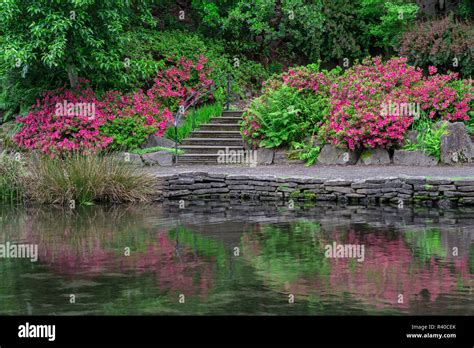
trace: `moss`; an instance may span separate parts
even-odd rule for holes
[[[316,194],[312,192],[308,192],[306,191],[305,190],[304,195],[305,200],[312,201],[316,200]]]
[[[296,190],[292,192],[289,195],[289,197],[293,199],[297,199],[301,197],[301,192],[298,190]]]
[[[373,153],[369,150],[364,150],[360,156],[361,159],[364,160],[365,160],[373,156]]]

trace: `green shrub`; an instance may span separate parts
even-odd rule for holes
[[[48,203],[68,205],[73,201],[78,204],[87,205],[96,202],[110,202],[117,203],[122,202],[147,201],[153,192],[154,179],[151,175],[138,172],[136,168],[113,156],[107,155],[85,155],[74,154],[64,158],[52,158],[45,156],[39,158],[33,162],[29,177],[28,194],[32,199],[41,203]]]
[[[360,18],[365,24],[363,35],[363,40],[376,47],[382,48],[389,52],[397,48],[400,36],[411,26],[416,17],[419,7],[414,1],[406,0],[361,0],[358,12]]]
[[[433,65],[437,67],[438,71],[445,72],[449,70],[461,72],[465,77],[472,76],[474,69],[474,63],[472,46],[474,48],[474,27],[471,22],[465,22],[456,20],[453,16],[447,16],[440,19],[433,19],[418,22],[408,31],[403,36],[400,45],[399,53],[408,57],[410,63],[426,69],[428,66]]]
[[[321,94],[311,93],[291,87],[287,85],[283,85],[273,89],[268,89],[265,94],[254,100],[244,115],[242,126],[242,133],[245,140],[252,145],[263,147],[271,148],[290,145],[293,142],[300,142],[308,136],[311,136],[317,132],[319,123],[324,119],[328,112],[329,102],[327,98]]]
[[[308,142],[295,142],[291,144],[291,150],[289,154],[289,158],[293,158],[301,160],[305,162],[308,167],[315,164],[318,158],[321,148],[313,145],[313,141]]]
[[[115,119],[107,121],[101,128],[101,133],[105,136],[113,138],[113,142],[109,146],[109,150],[131,150],[136,149],[147,140],[148,137],[156,132],[156,128],[152,125],[146,125],[146,116],[139,115],[135,115],[131,117],[116,117]]]

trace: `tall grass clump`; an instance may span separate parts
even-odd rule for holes
[[[175,127],[170,127],[167,129],[165,134],[167,138],[179,143],[190,134],[193,130],[193,119],[194,117],[195,126],[196,128],[205,123],[209,122],[213,117],[217,117],[221,115],[223,110],[223,106],[221,102],[216,102],[216,103],[203,106],[195,110],[191,110],[188,115],[186,115],[183,121],[177,128],[177,134]]]
[[[24,188],[26,173],[25,164],[20,155],[8,154],[4,151],[0,153],[0,203],[17,203],[23,200],[25,191]]]
[[[53,158],[45,156],[39,158],[32,164],[29,191],[30,198],[38,202],[68,205],[73,201],[81,205],[88,205],[97,202],[109,202],[113,203],[130,202],[147,202],[154,190],[154,179],[150,174],[140,173],[133,167],[116,157],[110,155],[92,154],[88,155],[78,154],[72,154],[62,158]]]

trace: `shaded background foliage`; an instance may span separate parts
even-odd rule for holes
[[[204,53],[214,69],[213,79],[232,71],[239,87],[234,92],[244,97],[257,92],[261,82],[274,73],[278,73],[290,66],[321,62],[321,66],[331,68],[348,61],[351,66],[354,61],[372,55],[390,56],[400,54],[408,56],[411,63],[425,67],[430,64],[440,66],[440,71],[455,70],[466,76],[472,76],[472,28],[473,4],[468,0],[277,0],[134,0],[126,1],[100,0],[63,0],[26,2],[17,0],[2,0],[0,8],[0,110],[5,121],[26,112],[40,91],[57,88],[65,84],[73,85],[79,77],[87,78],[98,93],[112,89],[126,92],[151,86],[156,71],[170,65],[164,58],[172,54],[189,58]],[[453,67],[452,58],[458,58],[459,64]],[[440,39],[430,40],[433,35]]]

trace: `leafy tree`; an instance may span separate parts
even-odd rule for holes
[[[94,81],[106,83],[107,77],[125,69],[127,64],[121,50],[120,36],[131,26],[143,23],[154,25],[148,0],[115,1],[111,0],[40,0],[34,1],[0,0],[0,72],[4,100],[10,95],[14,86],[19,90],[28,86],[33,78],[35,86],[45,84],[56,85],[68,81],[72,87],[76,85],[79,77],[94,77]]]

